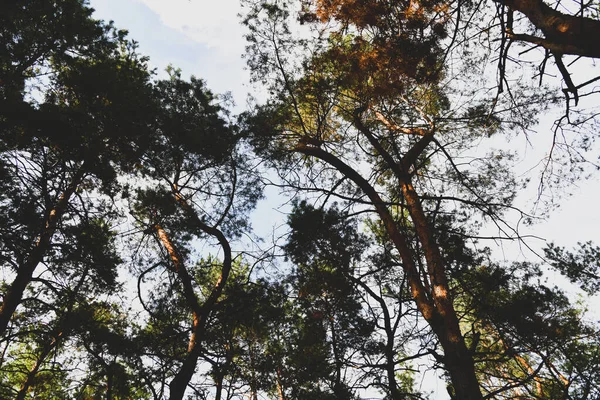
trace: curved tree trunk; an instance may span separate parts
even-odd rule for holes
[[[175,271],[183,285],[185,298],[192,311],[193,321],[191,334],[187,354],[179,370],[169,385],[170,391],[170,400],[181,400],[194,373],[200,353],[200,345],[204,332],[206,321],[215,304],[222,293],[232,267],[232,259],[231,248],[227,239],[219,229],[207,225],[200,219],[195,211],[177,190],[173,186],[173,194],[176,200],[182,208],[200,229],[218,240],[224,252],[224,258],[221,273],[208,297],[201,305],[193,288],[193,279],[189,274],[182,259],[164,229],[158,225],[154,227],[159,240],[168,253]]]
[[[316,157],[328,163],[353,182],[369,197],[384,225],[386,230],[399,253],[403,263],[403,268],[410,286],[411,292],[419,310],[430,326],[437,337],[444,351],[444,365],[448,371],[458,399],[463,400],[482,400],[482,396],[476,375],[472,356],[467,348],[459,326],[458,319],[449,294],[449,288],[445,273],[445,269],[433,233],[426,223],[422,209],[410,182],[404,174],[400,164],[394,162],[389,168],[403,174],[398,176],[403,192],[411,198],[406,199],[420,241],[424,249],[428,267],[431,291],[425,289],[424,281],[427,277],[421,277],[415,262],[415,256],[408,245],[408,240],[400,230],[385,204],[375,189],[355,170],[334,155],[318,147],[299,143],[294,149],[300,153]],[[432,139],[426,136],[405,155],[405,159],[416,158]]]
[[[56,346],[59,340],[63,336],[61,331],[53,340],[52,342],[45,346],[41,353],[38,357],[34,365],[27,374],[25,382],[22,385],[15,399],[18,400],[25,400],[29,391],[29,390],[34,383],[36,375],[48,356]]]
[[[182,259],[166,232],[161,226],[155,225],[155,230],[157,237],[167,252],[172,263],[174,272],[177,274],[183,286],[184,296],[189,307],[191,308],[193,321],[192,326],[192,330],[189,341],[187,354],[179,370],[169,385],[170,391],[170,399],[182,399],[188,384],[195,371],[199,354],[198,341],[202,309],[196,296],[194,290],[192,283],[192,279],[186,269]]]
[[[278,367],[276,371],[276,383],[278,395],[278,400],[286,400],[285,393],[282,385],[281,372],[280,368]]]
[[[218,371],[215,375],[215,396],[214,400],[221,400],[222,396],[223,386],[224,375],[225,374],[220,371]]]

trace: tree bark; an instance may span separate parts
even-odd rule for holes
[[[475,372],[474,363],[471,353],[467,348],[460,330],[458,318],[455,311],[449,289],[444,262],[434,236],[433,230],[426,217],[419,198],[410,180],[410,175],[406,174],[400,178],[403,194],[420,242],[425,254],[432,291],[432,298],[441,321],[433,321],[432,328],[440,340],[444,353],[444,363],[450,375],[459,399],[469,399],[482,398]]]
[[[192,330],[189,341],[187,353],[181,366],[169,385],[171,400],[178,400],[182,399],[188,384],[195,371],[199,354],[198,343],[199,330],[201,326],[201,317],[202,309],[196,296],[192,283],[192,279],[187,270],[181,257],[164,229],[160,226],[156,224],[155,229],[158,238],[168,254],[174,269],[183,286],[184,296],[188,305],[192,311]]]
[[[170,393],[169,398],[171,400],[182,400],[186,389],[195,371],[199,354],[199,350],[197,346],[195,346],[190,349],[188,346],[188,352],[179,370],[170,383],[169,388]],[[190,345],[197,343],[198,326],[195,320],[192,334],[190,338]]]
[[[4,296],[2,304],[0,307],[0,337],[4,336],[11,318],[22,299],[25,290],[27,286],[31,281],[36,268],[50,249],[53,236],[57,228],[58,223],[63,216],[69,203],[70,199],[85,176],[85,169],[83,164],[75,174],[63,193],[59,196],[58,200],[54,206],[49,212],[45,222],[45,225],[36,243],[34,248],[23,264],[19,266],[16,277],[10,285]]]
[[[25,382],[22,385],[16,397],[17,400],[24,400],[26,397],[29,390],[34,383],[37,374],[42,365],[50,354],[59,344],[59,342],[69,335],[69,323],[72,318],[72,311],[75,304],[75,297],[79,292],[89,273],[89,267],[86,267],[78,282],[69,296],[70,298],[69,303],[65,312],[60,318],[58,325],[58,330],[50,342],[45,344],[34,365],[27,374]]]
[[[435,312],[428,321],[444,350],[445,357],[444,364],[447,368],[459,399],[482,399],[475,371],[473,358],[464,341],[450,294],[444,262],[432,228],[427,220],[418,195],[412,184],[409,169],[432,141],[434,137],[434,131],[420,132],[416,135],[420,138],[403,156],[400,162],[396,162],[379,141],[363,123],[360,117],[360,108],[354,112],[354,125],[369,141],[386,163],[397,179],[402,191],[411,219],[425,255],[429,285],[424,284],[425,288],[430,287],[429,297],[433,302],[433,308]],[[388,232],[398,230],[396,224],[387,224]],[[402,261],[407,262],[401,252]],[[426,281],[427,277],[423,276],[422,279]]]
[[[113,393],[113,386],[114,372],[113,374],[114,366],[114,362],[110,363],[112,364],[107,365],[106,370],[107,379],[106,384],[106,400],[112,400],[113,396],[112,391]]]
[[[384,202],[374,188],[358,172],[335,156],[320,148],[300,143],[294,149],[300,153],[317,157],[335,167],[338,171],[351,180],[367,195],[375,207],[391,239],[398,251],[402,260],[403,268],[410,286],[412,295],[420,312],[429,324],[439,340],[444,352],[444,365],[448,371],[456,392],[457,398],[463,400],[482,400],[482,396],[476,375],[472,356],[467,348],[459,326],[458,319],[451,300],[443,262],[432,231],[428,225],[418,198],[408,176],[396,162],[389,167],[396,172],[404,194],[410,196],[406,200],[419,240],[424,248],[432,291],[427,292],[416,266],[415,257],[408,245],[407,238],[402,234]],[[431,139],[426,135],[416,146],[424,148],[423,143],[428,143]]]
[[[56,346],[59,340],[62,335],[61,331],[54,340],[42,350],[42,353],[38,357],[34,365],[28,373],[25,381],[22,385],[16,397],[16,400],[25,400],[28,392],[34,382],[36,376],[39,370],[46,358]]]
[[[384,322],[384,330],[386,334],[386,341],[384,353],[386,362],[385,365],[385,369],[388,381],[388,387],[390,394],[391,400],[403,400],[404,396],[399,391],[396,377],[395,364],[395,357],[397,353],[394,349],[394,346],[396,327],[392,325],[391,316],[384,298],[376,294],[374,290],[366,283],[359,279],[351,275],[348,277],[355,283],[361,287],[372,297],[379,303],[383,314]]]
[[[181,207],[201,230],[217,239],[224,252],[223,263],[220,275],[211,292],[201,306],[196,296],[193,285],[193,278],[189,275],[182,259],[163,228],[157,225],[155,229],[160,242],[166,249],[176,272],[184,287],[184,295],[193,315],[192,332],[188,346],[188,351],[180,369],[170,383],[170,400],[181,400],[190,381],[195,371],[200,351],[200,344],[204,332],[206,321],[215,304],[222,293],[232,267],[232,257],[231,248],[227,239],[219,229],[207,225],[200,219],[195,211],[174,186],[173,195]]]
[[[569,54],[596,58],[600,57],[600,21],[595,19],[574,16],[562,13],[547,5],[541,0],[496,0],[496,1],[522,13],[532,24],[544,34],[544,39],[529,35],[513,35],[513,39],[525,41],[540,45],[555,54]]]
[[[216,385],[215,392],[215,400],[221,400],[222,394],[223,385],[224,375],[221,371],[217,371],[215,375],[215,387]]]
[[[286,400],[285,394],[283,389],[281,377],[281,372],[279,366],[276,371],[276,383],[278,394],[278,399],[281,400]]]

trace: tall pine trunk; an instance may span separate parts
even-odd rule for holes
[[[475,372],[474,361],[471,353],[467,348],[459,326],[458,318],[454,309],[445,272],[445,267],[432,230],[428,225],[418,198],[408,178],[398,163],[386,160],[396,175],[402,188],[420,242],[424,250],[427,263],[428,276],[421,275],[416,264],[416,256],[408,245],[408,241],[389,211],[386,204],[371,184],[355,170],[334,155],[320,148],[300,143],[295,148],[298,152],[316,157],[328,163],[353,182],[368,196],[375,208],[389,236],[399,253],[411,292],[418,309],[430,326],[444,350],[444,363],[455,389],[457,398],[461,400],[479,400],[483,398]],[[407,153],[415,158],[427,142],[423,140]]]
[[[232,267],[232,258],[230,245],[221,231],[204,223],[198,216],[195,211],[174,186],[173,193],[176,201],[200,229],[210,235],[217,238],[224,252],[224,258],[220,276],[205,301],[201,305],[196,295],[193,286],[193,279],[189,274],[181,257],[165,231],[161,226],[156,225],[154,228],[159,240],[169,255],[174,271],[178,276],[182,284],[186,301],[192,312],[193,319],[192,330],[188,347],[188,351],[180,368],[169,385],[170,391],[170,400],[181,400],[184,395],[186,388],[194,374],[200,352],[200,345],[204,332],[206,321],[215,304],[222,293]]]

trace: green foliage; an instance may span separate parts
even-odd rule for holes
[[[155,86],[155,93],[161,110],[157,123],[157,128],[160,135],[154,151],[164,151],[163,157],[165,162],[195,155],[201,158],[199,163],[221,163],[231,155],[236,138],[233,131],[223,118],[225,110],[216,104],[216,98],[206,87],[203,81],[192,76],[189,82],[182,80],[180,72],[170,69],[170,79],[157,82]],[[165,169],[172,167],[166,164]]]
[[[295,264],[307,265],[321,263],[325,264],[329,263],[331,267],[347,272],[351,267],[351,261],[358,261],[366,244],[365,239],[356,232],[356,227],[346,222],[347,214],[337,209],[336,205],[327,210],[317,209],[309,205],[305,200],[295,204],[293,211],[288,218],[288,223],[291,229],[291,234],[284,249],[286,253]]]
[[[600,283],[600,247],[594,246],[592,242],[579,243],[579,247],[576,252],[571,252],[552,243],[547,246],[544,250],[545,256],[552,267],[559,271],[573,282],[578,285],[590,295],[596,294]]]
[[[297,344],[299,352],[290,355],[301,371],[311,365],[310,372],[316,375],[303,378],[308,382],[326,378],[330,380],[333,398],[351,398],[354,391],[349,382],[344,382],[341,378],[352,353],[362,348],[373,329],[372,322],[364,317],[358,291],[351,279],[354,267],[360,260],[362,254],[366,247],[366,240],[358,232],[346,213],[339,210],[334,206],[328,210],[316,209],[304,201],[296,203],[288,221],[291,231],[288,241],[284,247],[286,254],[296,265],[294,272],[288,278],[303,316],[300,321],[301,329]],[[303,398],[303,394],[298,393],[296,398]]]
[[[386,399],[421,398],[418,375],[425,368],[441,368],[452,378],[452,350],[446,337],[452,324],[460,324],[449,342],[464,342],[463,360],[474,360],[475,381],[489,398],[598,398],[600,354],[597,329],[560,289],[543,284],[541,268],[528,262],[500,265],[490,261],[490,250],[477,242],[478,229],[489,220],[501,228],[501,239],[511,239],[504,218],[516,194],[517,182],[511,172],[512,152],[497,149],[484,157],[472,152],[493,134],[529,128],[549,100],[541,90],[532,93],[519,84],[508,94],[492,94],[478,82],[463,83],[475,75],[465,70],[476,57],[463,44],[470,41],[457,12],[478,12],[472,3],[451,4],[442,2],[325,0],[294,2],[247,1],[248,60],[253,80],[267,86],[271,98],[235,119],[230,116],[226,98],[213,94],[200,78],[183,79],[180,71],[170,66],[168,80],[153,81],[146,61],[126,32],[93,18],[87,0],[19,1],[5,3],[0,18],[0,254],[2,313],[9,300],[16,300],[0,333],[0,398],[157,399],[175,396],[172,383],[182,382],[198,398],[359,399],[364,388],[381,390]],[[287,221],[290,230],[279,256],[248,251],[249,215],[263,192],[261,164],[276,168],[283,185],[297,194]],[[587,242],[573,253],[552,244],[545,250],[549,264],[591,294],[597,293],[600,249]],[[310,192],[321,208],[299,198]],[[137,299],[132,299],[130,283],[137,284]],[[461,389],[455,382],[448,382],[449,392]],[[459,49],[466,60],[455,61]]]
[[[468,126],[474,130],[483,128],[487,133],[488,136],[490,136],[497,132],[501,126],[501,122],[499,118],[491,113],[491,109],[490,111],[485,104],[479,104],[468,108],[463,117],[468,121]]]
[[[126,33],[91,17],[92,11],[84,1],[30,2],[16,1],[3,7],[0,41],[0,90],[1,184],[3,188],[0,204],[2,211],[1,265],[4,278],[2,287],[3,307],[10,297],[18,306],[16,313],[3,309],[11,324],[3,331],[1,373],[13,380],[2,387],[12,392],[6,398],[68,398],[78,391],[97,395],[107,388],[118,398],[130,397],[127,393],[137,391],[140,399],[145,397],[130,380],[131,367],[118,367],[113,374],[107,371],[99,353],[110,352],[113,364],[127,346],[119,343],[127,325],[98,327],[109,311],[100,313],[91,310],[100,304],[96,298],[120,291],[117,269],[122,263],[113,226],[119,214],[115,209],[114,199],[118,194],[117,175],[138,163],[148,139],[154,106],[146,60],[135,52],[136,45],[126,38]],[[89,380],[84,382],[72,372],[81,363],[91,370]],[[20,282],[25,282],[25,290],[18,289]]]
[[[23,110],[23,97],[27,90],[25,80],[45,73],[44,68],[53,60],[60,60],[70,52],[85,53],[99,47],[105,46],[107,42],[97,41],[98,38],[111,31],[111,27],[91,19],[92,9],[87,6],[87,1],[75,0],[64,0],[51,3],[44,1],[13,1],[5,3],[0,18],[0,55],[0,91],[3,104],[3,112]]]
[[[596,360],[595,350],[597,338],[596,330],[583,320],[581,310],[570,302],[567,296],[558,288],[551,288],[535,281],[543,275],[537,266],[525,263],[502,267],[497,265],[462,270],[456,276],[461,292],[457,298],[467,313],[464,324],[469,324],[473,335],[468,338],[478,360],[482,386],[491,393],[497,391],[504,396],[511,396],[511,388],[502,388],[491,378],[510,377],[531,392],[534,398],[554,398],[587,390],[587,394],[580,398],[593,398],[588,386],[595,377],[589,376],[585,369],[574,368],[574,363],[581,362],[588,366]]]

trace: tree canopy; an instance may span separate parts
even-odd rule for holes
[[[571,250],[555,243],[526,259],[498,259],[497,242],[514,241],[530,247],[520,227],[543,216],[520,208],[514,200],[532,177],[516,174],[517,157],[508,138],[533,134],[541,112],[559,110],[553,133],[553,146],[534,181],[569,187],[586,152],[593,153],[594,106],[587,103],[596,79],[571,74],[569,57],[598,58],[598,4],[548,4],[541,0],[445,1],[316,0],[312,1],[243,0],[242,22],[247,30],[246,60],[254,83],[269,93],[235,116],[227,96],[211,93],[204,81],[170,66],[165,79],[159,79],[126,31],[95,18],[87,0],[10,1],[0,16],[0,395],[7,399],[317,399],[346,400],[370,397],[396,400],[434,398],[420,382],[432,371],[444,381],[450,399],[597,399],[600,395],[600,328],[564,288],[548,284],[547,274],[561,274],[590,296],[597,294],[600,249],[591,241]],[[249,220],[268,185],[277,186],[287,204],[284,237],[256,237]],[[548,84],[547,60],[553,60],[562,89]],[[540,81],[521,80],[518,69],[530,65]],[[525,58],[541,48],[538,58]]]

